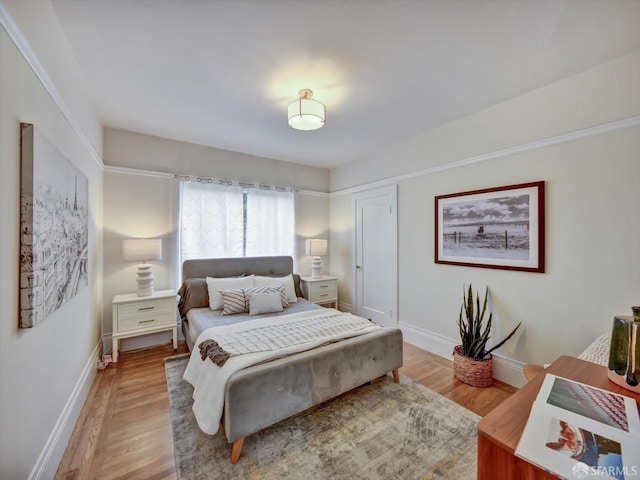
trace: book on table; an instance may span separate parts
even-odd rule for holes
[[[536,465],[554,476],[572,480],[585,478],[627,480],[640,478],[640,419],[635,399],[550,374],[546,374],[541,388],[532,407],[528,420],[515,452],[516,456]]]

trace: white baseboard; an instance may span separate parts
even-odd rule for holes
[[[339,301],[338,304],[338,309],[342,312],[353,313],[353,307],[351,304]]]
[[[102,342],[99,342],[95,347],[82,372],[73,390],[39,456],[28,478],[30,480],[44,480],[54,478],[85,402],[96,374],[97,368],[97,362],[100,357]]]
[[[454,348],[459,342],[435,333],[410,325],[400,322],[398,327],[402,330],[404,341],[410,344],[449,360],[453,360],[452,353]],[[494,378],[508,384],[520,388],[527,382],[522,372],[524,364],[494,353],[493,356]]]

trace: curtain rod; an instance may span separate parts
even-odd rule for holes
[[[258,183],[245,182],[226,180],[206,177],[196,176],[193,180],[199,183],[216,184],[223,186],[238,186],[242,188],[257,188],[263,190],[273,190],[277,192],[295,192],[299,190],[291,187],[284,187],[272,185],[266,185]],[[172,178],[187,182],[192,180],[191,176],[188,175],[174,174]]]

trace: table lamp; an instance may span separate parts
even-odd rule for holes
[[[122,246],[123,259],[126,261],[137,261],[141,262],[137,267],[137,284],[138,288],[137,295],[140,297],[152,295],[154,291],[153,284],[153,276],[151,266],[145,261],[158,260],[162,259],[162,239],[124,239]]]
[[[322,265],[321,256],[325,256],[327,253],[328,241],[323,239],[307,239],[305,242],[305,254],[312,256],[311,278],[316,279],[321,278],[321,271]]]

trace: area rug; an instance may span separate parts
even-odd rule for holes
[[[451,401],[402,375],[400,384],[395,384],[389,375],[297,415],[246,438],[239,462],[233,466],[230,462],[231,447],[222,431],[213,436],[206,435],[198,427],[192,412],[192,386],[182,378],[189,356],[183,355],[165,359],[165,367],[168,387],[177,476],[178,480],[223,479],[331,479],[366,480],[453,479],[468,480],[476,478],[477,426],[480,417]]]

